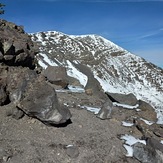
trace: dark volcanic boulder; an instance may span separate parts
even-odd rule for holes
[[[65,123],[71,116],[70,111],[65,107],[60,105],[57,98],[55,90],[47,83],[44,76],[40,75],[40,76],[33,70],[31,70],[35,68],[35,54],[37,53],[37,49],[29,36],[24,32],[23,28],[12,23],[0,19],[0,63],[1,61],[0,70],[0,105],[7,104],[11,102],[15,105],[16,109],[12,110],[9,114],[10,115],[17,119],[21,118],[25,113],[30,116],[34,117],[42,121],[47,124],[58,124]],[[53,68],[56,75],[51,76],[51,71],[48,71],[47,74],[49,80],[60,82],[61,81],[63,87],[67,86],[66,79],[66,72],[64,68]]]
[[[66,70],[66,68],[61,66],[49,66],[43,71],[43,75],[47,78],[47,80],[53,84],[59,85],[63,87],[61,88],[66,88],[68,84],[68,78]]]
[[[156,122],[157,120],[157,115],[154,108],[149,104],[147,102],[140,100],[139,101],[139,107],[138,107],[140,110],[140,112],[138,112],[138,115],[141,117],[150,121],[152,121]]]
[[[137,103],[137,99],[132,93],[128,94],[111,93],[107,92],[106,92],[107,96],[111,99],[112,102],[117,102],[123,104],[132,105],[136,105]]]
[[[147,146],[141,143],[136,143],[133,148],[133,156],[142,163],[157,163],[156,160],[155,156],[154,152],[155,153],[154,149],[151,149],[147,147]]]
[[[30,36],[24,32],[23,28],[20,26],[15,25],[14,23],[8,22],[4,20],[0,19],[0,62],[2,62],[8,65],[13,66],[18,66],[20,65],[24,67],[28,67],[32,69],[35,67],[35,55],[38,51],[35,45],[31,40]]]
[[[18,106],[20,108],[27,114],[30,116],[35,117],[44,122],[47,124],[56,124],[65,123],[69,118],[70,120],[71,115],[68,109],[63,106],[62,106],[59,104],[55,90],[49,85],[45,82],[44,78],[39,78],[35,80],[35,82],[29,84],[25,93],[25,98],[23,98],[20,102]]]
[[[35,78],[36,80],[37,75],[35,71],[28,69],[30,68],[16,67],[9,67],[8,69],[7,86],[7,93],[8,91],[10,101],[15,103],[17,106],[17,102],[18,104],[23,97],[24,99],[24,93],[25,93],[27,89],[27,85],[30,83],[34,82]]]
[[[8,71],[7,84],[7,93],[8,91],[10,101],[14,103],[18,108],[22,110],[28,115],[32,117],[34,117],[48,124],[58,124],[63,123],[70,119],[71,115],[68,109],[63,106],[60,105],[57,98],[55,90],[49,85],[48,84],[43,76],[38,76],[35,71],[28,69],[30,68],[16,67],[10,67]]]

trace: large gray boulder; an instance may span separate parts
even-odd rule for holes
[[[42,74],[45,76],[50,83],[62,86],[62,88],[66,88],[68,84],[68,78],[66,70],[66,68],[61,66],[48,66],[43,72]]]
[[[139,103],[139,107],[138,107],[140,110],[140,112],[138,112],[138,115],[143,118],[150,121],[156,122],[157,120],[157,115],[154,108],[148,103],[144,101],[140,100],[139,99],[138,105]]]
[[[20,109],[28,115],[36,118],[47,124],[51,125],[64,123],[69,119],[71,118],[71,114],[69,110],[60,104],[59,104],[57,96],[55,90],[48,84],[43,76],[38,76],[35,71],[31,70],[28,68],[16,67],[18,68],[12,67],[10,67],[8,71],[7,86],[7,92],[9,93],[9,97],[10,101],[14,103],[16,107]]]
[[[126,94],[112,93],[106,92],[107,96],[111,99],[109,100],[112,100],[112,102],[117,102],[123,104],[132,105],[133,106],[137,104],[137,98],[132,93]]]
[[[37,48],[31,39],[29,35],[25,33],[22,27],[18,26],[13,23],[5,21],[0,19],[0,64],[1,62],[0,69],[0,105],[4,105],[11,102],[15,105],[16,109],[11,111],[11,115],[17,119],[23,116],[22,112],[30,116],[38,119],[47,124],[53,124],[51,125],[65,123],[69,118],[70,120],[71,115],[70,111],[59,103],[55,90],[46,82],[45,78],[41,75],[39,76],[34,70],[36,62],[35,61],[35,55],[37,52]],[[60,80],[59,75],[66,77],[64,69],[55,69],[54,71],[57,75],[52,77],[58,81]],[[49,80],[51,76],[48,73]]]
[[[28,85],[36,80],[37,76],[36,72],[28,68],[18,67],[10,67],[8,68],[7,85],[7,89],[6,89],[9,95],[9,98],[11,102],[15,103],[16,106],[24,97],[24,95],[27,90],[27,85]]]
[[[24,112],[30,116],[35,117],[43,122],[44,122],[47,124],[58,124],[65,123],[71,116],[70,112],[67,108],[60,104],[59,104],[57,96],[55,91],[51,86],[47,84],[43,78],[41,80],[40,76],[39,78],[34,81],[36,82],[30,83],[27,87],[27,89],[24,95],[25,96],[20,102],[18,105],[18,107],[22,109]]]

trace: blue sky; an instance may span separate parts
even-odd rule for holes
[[[151,62],[163,68],[163,0],[1,0],[1,4],[2,3],[6,4],[5,10],[6,10],[5,14],[0,17],[13,22],[19,25],[23,25],[25,27],[25,31],[31,33],[35,32],[53,30],[60,31],[67,34],[97,34],[102,36],[112,41],[122,47],[137,55],[142,57]]]

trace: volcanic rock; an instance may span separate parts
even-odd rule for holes
[[[136,105],[137,103],[137,99],[132,93],[128,94],[111,93],[107,92],[106,92],[107,96],[111,99],[112,102],[117,102],[123,104],[132,105]]]
[[[18,105],[18,107],[22,109],[26,114],[32,117],[34,117],[46,123],[47,124],[56,124],[65,123],[69,118],[70,120],[71,115],[69,111],[66,107],[62,106],[59,104],[55,90],[49,85],[45,82],[44,78],[38,77],[35,81],[29,84],[28,85],[24,94],[24,98],[22,99]]]
[[[35,45],[31,40],[30,36],[24,32],[23,28],[20,26],[15,25],[14,23],[8,22],[4,20],[0,19],[0,62],[2,62],[6,64],[6,65],[15,66],[19,66],[28,67],[32,69],[35,67],[35,56],[38,51],[36,46]]]
[[[65,67],[59,66],[48,66],[43,72],[43,74],[47,79],[50,83],[62,86],[62,88],[66,88],[68,84],[68,78],[67,73]]]
[[[18,104],[23,97],[24,99],[24,94],[26,90],[28,84],[34,81],[37,76],[37,75],[35,71],[28,69],[30,68],[14,67],[9,67],[8,71],[7,84],[7,92],[9,92],[9,97],[10,101],[15,103],[17,106],[17,102]]]
[[[157,120],[157,115],[153,107],[148,103],[144,101],[140,100],[139,101],[139,107],[138,108],[142,111],[138,112],[139,116],[150,121],[156,122]]]

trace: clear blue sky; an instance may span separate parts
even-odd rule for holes
[[[53,30],[60,31],[67,34],[97,34],[102,36],[112,41],[122,47],[137,55],[142,57],[151,62],[163,68],[163,0],[1,0],[1,4],[2,3],[6,4],[5,10],[6,10],[5,14],[0,17],[13,22],[19,25],[23,25],[25,27],[25,31],[31,33],[35,32]]]

